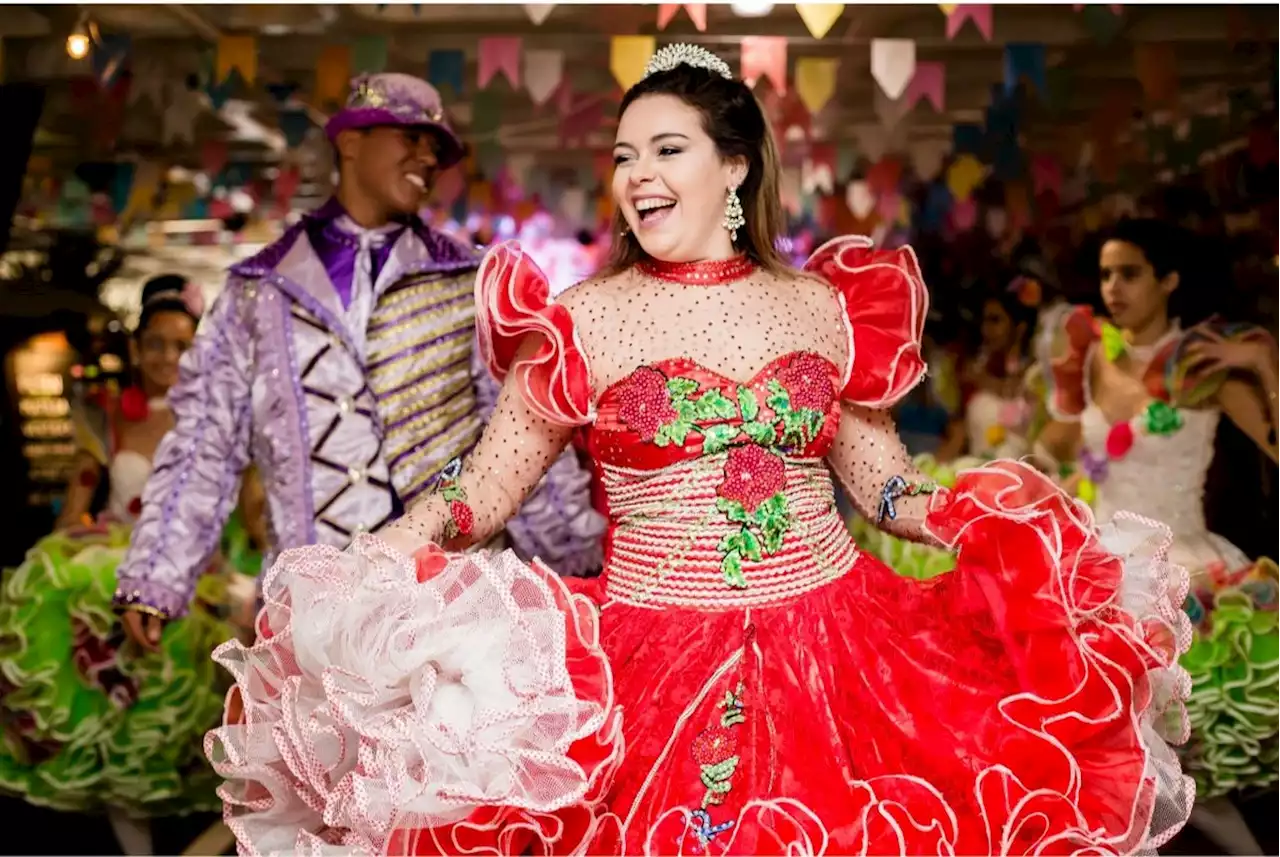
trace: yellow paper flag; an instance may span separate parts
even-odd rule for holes
[[[647,64],[655,50],[655,37],[638,35],[636,36],[614,36],[611,41],[610,58],[610,69],[619,85],[626,90],[639,81],[643,75]]]
[[[352,60],[350,47],[345,45],[331,45],[323,48],[317,61],[315,76],[314,105],[323,110],[331,103],[335,105],[342,105],[346,103],[349,93]]]
[[[810,114],[817,114],[833,96],[836,82],[837,58],[821,58],[805,57],[797,60],[795,71],[795,88],[802,102]]]
[[[948,169],[946,179],[948,187],[954,199],[962,200],[967,199],[981,183],[985,174],[985,168],[973,156],[965,154],[961,156],[954,161]]]
[[[959,4],[938,4],[938,7],[946,17],[950,17],[955,11],[958,5]]]
[[[796,3],[796,9],[812,36],[817,39],[821,39],[825,36],[840,17],[844,8],[844,4],[820,3]]]
[[[250,35],[221,36],[217,43],[216,62],[216,82],[221,83],[227,79],[233,69],[238,70],[245,83],[252,84],[256,80],[257,68],[257,47],[255,37]]]

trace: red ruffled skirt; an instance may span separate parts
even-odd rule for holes
[[[285,630],[245,651],[230,643],[220,657],[235,670],[245,697],[245,719],[210,734],[210,756],[226,778],[227,819],[246,852],[333,845],[411,853],[844,854],[1086,854],[1152,852],[1185,822],[1194,794],[1166,741],[1186,737],[1181,701],[1190,687],[1175,663],[1189,636],[1181,610],[1186,576],[1163,562],[1161,537],[1137,522],[1098,537],[1086,512],[1026,467],[1000,463],[961,476],[954,493],[940,497],[928,522],[933,532],[960,550],[957,570],[930,585],[906,579],[865,555],[839,580],[779,606],[720,612],[644,608],[604,602],[598,644],[590,610],[549,574],[496,558],[454,557],[441,574],[419,585],[406,562],[366,553],[360,568],[333,552],[319,563],[286,553],[268,583],[264,622]],[[363,677],[335,637],[372,648]],[[477,587],[489,587],[490,613],[457,609]],[[361,626],[307,632],[306,652],[299,648],[304,612],[308,620]],[[484,650],[426,657],[423,648],[449,649],[444,636]],[[328,597],[306,571],[318,565],[330,579]],[[562,610],[559,635],[546,620],[551,608]],[[272,608],[291,597],[293,611]]]

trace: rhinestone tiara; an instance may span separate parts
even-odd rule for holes
[[[642,79],[659,72],[671,71],[680,65],[686,65],[696,68],[700,68],[716,73],[729,80],[733,80],[733,75],[727,63],[719,57],[702,47],[688,44],[671,44],[655,52],[649,61]]]

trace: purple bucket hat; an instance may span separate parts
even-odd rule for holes
[[[352,80],[352,90],[345,107],[329,119],[324,131],[331,142],[344,130],[386,126],[412,126],[426,128],[436,135],[440,144],[438,156],[440,167],[446,168],[460,162],[465,153],[462,143],[448,124],[438,91],[428,83],[410,75],[394,73],[363,75]]]

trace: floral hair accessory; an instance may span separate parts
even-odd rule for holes
[[[187,281],[180,292],[180,298],[192,316],[198,319],[203,315],[205,307],[204,295],[199,285],[191,281]]]
[[[666,46],[656,52],[650,59],[646,67],[642,80],[654,74],[673,70],[681,65],[704,69],[718,74],[728,80],[734,80],[733,75],[727,63],[719,57],[702,47],[686,44],[675,44]]]

